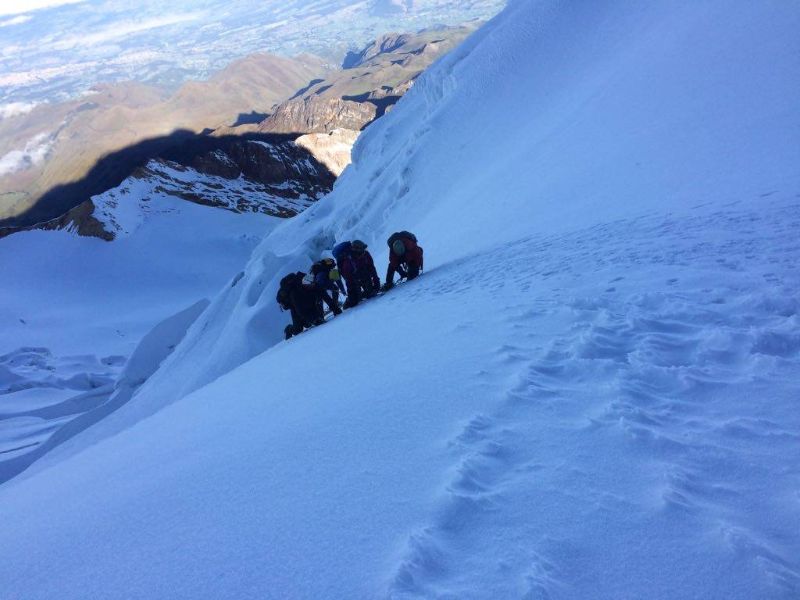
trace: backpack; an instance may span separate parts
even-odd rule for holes
[[[276,300],[283,310],[288,310],[291,308],[290,297],[291,292],[299,280],[300,282],[305,274],[300,272],[288,274],[280,280],[279,289],[276,296]]]
[[[391,248],[392,244],[398,239],[403,239],[412,240],[416,245],[417,241],[416,237],[413,233],[406,231],[394,232],[387,240],[387,245]]]
[[[338,244],[333,248],[332,253],[337,262],[341,261],[341,257],[351,252],[351,241],[347,241]]]
[[[330,258],[325,258],[313,264],[311,269],[311,273],[316,276],[321,273],[326,273],[330,272],[334,268],[336,264],[334,260]]]

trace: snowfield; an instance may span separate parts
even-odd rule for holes
[[[63,231],[23,231],[0,240],[0,278],[5,284],[0,291],[0,438],[0,483],[7,480],[71,435],[106,415],[124,396],[118,389],[130,368],[128,360],[154,325],[214,294],[237,270],[265,233],[280,220],[261,214],[240,214],[193,204],[155,190],[160,182],[129,179],[115,189],[94,198],[97,216],[118,236],[112,243]],[[178,343],[182,334],[163,338],[164,346]],[[160,358],[145,375],[150,376],[168,351],[151,354]]]
[[[205,308],[151,334],[139,357],[148,357],[128,401],[0,487],[0,583],[11,598],[797,598],[800,594],[800,117],[793,91],[800,76],[800,9],[789,3],[721,2],[644,4],[517,2],[428,71],[391,113],[366,129],[333,193],[266,236],[248,263]],[[357,237],[368,241],[378,263],[385,266],[387,235],[400,228],[415,231],[426,251],[426,274],[285,343],[279,340],[287,318],[273,299],[282,274],[305,267],[336,241]],[[172,336],[175,348],[165,359],[160,340]]]

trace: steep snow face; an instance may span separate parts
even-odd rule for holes
[[[283,320],[273,299],[282,273],[305,268],[336,240],[358,237],[370,243],[377,260],[386,259],[385,239],[394,229],[413,229],[424,243],[429,268],[536,232],[564,231],[656,211],[683,214],[704,204],[709,211],[731,203],[760,204],[765,196],[791,199],[800,187],[800,119],[793,100],[793,84],[800,68],[792,26],[800,23],[798,11],[790,5],[753,6],[747,3],[672,3],[635,6],[596,4],[589,6],[518,2],[425,74],[402,102],[402,110],[370,126],[354,148],[354,164],[344,172],[329,198],[267,237],[252,259],[240,284],[221,294],[153,389],[165,399],[174,398],[209,381],[280,340]]]
[[[795,598],[800,592],[800,509],[799,310],[800,118],[790,91],[800,76],[800,9],[789,3],[576,3],[519,1],[428,72],[392,113],[367,129],[333,193],[265,238],[242,273],[234,277],[188,330],[182,342],[128,404],[0,488],[0,508],[10,527],[0,528],[0,580],[18,597],[489,598]],[[287,343],[277,343],[286,320],[273,300],[280,275],[306,266],[336,241],[357,236],[371,243],[379,263],[385,261],[384,238],[399,227],[416,231],[426,250],[426,274]]]
[[[386,295],[270,350],[210,385],[95,445],[97,430],[117,421],[144,399],[142,395],[65,446],[70,458],[44,459],[0,489],[0,578],[11,598],[602,598],[795,598],[800,588],[797,484],[800,480],[800,363],[797,204],[764,203],[675,218],[661,213],[553,235],[536,234],[471,258],[442,265]]]

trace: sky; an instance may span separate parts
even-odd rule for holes
[[[67,4],[74,4],[86,2],[86,0],[5,0],[0,6],[0,16],[13,15],[18,15],[46,8],[51,8]]]

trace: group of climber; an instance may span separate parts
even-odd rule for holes
[[[312,265],[308,273],[298,272],[287,275],[281,280],[276,299],[281,308],[291,312],[292,323],[284,329],[286,339],[324,322],[326,305],[335,316],[341,314],[343,309],[354,307],[361,302],[393,287],[395,273],[402,279],[412,280],[417,277],[423,269],[423,250],[414,234],[401,230],[388,237],[389,259],[385,282],[382,286],[372,257],[363,241],[359,240],[348,241],[337,244],[331,252],[333,258],[323,258]],[[340,306],[339,298],[346,294],[346,301]]]

